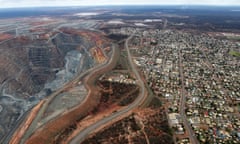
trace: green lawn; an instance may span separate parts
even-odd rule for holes
[[[240,57],[240,52],[234,51],[230,51],[229,54],[233,56]]]

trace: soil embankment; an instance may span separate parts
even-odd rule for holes
[[[97,69],[93,71],[87,76],[84,79],[86,87],[89,91],[88,95],[82,104],[75,108],[70,111],[63,114],[58,118],[49,122],[38,130],[27,140],[26,144],[40,144],[53,143],[55,138],[62,132],[70,126],[81,119],[89,113],[97,106],[100,99],[100,96],[98,92],[98,88],[97,88],[95,83],[97,78],[99,77],[106,72],[114,68],[117,62],[119,55],[119,49],[114,45],[112,57],[108,63]]]

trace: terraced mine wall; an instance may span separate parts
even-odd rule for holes
[[[27,37],[20,37],[4,43],[0,45],[0,109],[1,107],[0,116],[0,143],[16,125],[16,122],[20,120],[22,115],[36,104],[39,100],[44,98],[60,87],[65,83],[71,80],[75,75],[88,69],[94,65],[94,62],[88,51],[94,44],[78,35],[73,35],[60,33],[48,43],[44,40],[32,40]]]

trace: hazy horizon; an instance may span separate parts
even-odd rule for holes
[[[53,7],[72,6],[105,6],[105,5],[109,6],[128,5],[184,5],[189,6],[193,5],[212,6],[240,6],[240,1],[238,0],[223,0],[219,2],[218,0],[205,0],[199,1],[179,0],[171,0],[167,1],[159,0],[148,0],[147,2],[144,0],[120,0],[116,1],[104,0],[95,1],[91,0],[80,0],[82,1],[76,0],[67,0],[63,1],[57,0],[34,0],[36,1],[28,0],[0,0],[1,6],[0,4],[0,8],[14,8],[33,7]]]

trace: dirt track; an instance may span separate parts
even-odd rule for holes
[[[98,92],[98,89],[95,84],[96,79],[106,72],[109,71],[114,68],[116,64],[119,57],[119,50],[117,46],[113,45],[113,52],[112,57],[107,64],[91,72],[90,73],[89,75],[85,77],[84,81],[85,85],[89,92],[88,95],[82,104],[68,112],[64,113],[58,118],[49,122],[44,126],[37,130],[26,142],[26,144],[40,144],[53,143],[55,136],[56,136],[62,131],[66,128],[73,124],[78,120],[82,118],[88,114],[90,112],[98,105],[100,98],[100,96]]]

